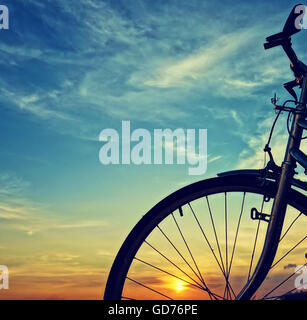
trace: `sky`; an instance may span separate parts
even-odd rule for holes
[[[281,85],[293,79],[287,59],[281,49],[263,50],[265,37],[280,31],[294,3],[290,1],[215,1],[191,0],[187,1],[137,0],[66,0],[1,0],[10,10],[9,30],[0,30],[0,129],[0,264],[7,265],[10,271],[10,290],[0,292],[0,299],[98,299],[102,297],[107,276],[116,253],[130,230],[145,212],[161,199],[184,185],[214,176],[219,172],[242,168],[255,168],[263,166],[263,150],[274,116],[270,99],[276,91],[281,100],[289,97]],[[103,145],[98,136],[103,129],[113,128],[120,132],[122,121],[130,121],[132,129],[143,128],[151,132],[155,129],[164,128],[207,129],[208,137],[207,172],[201,176],[188,176],[188,165],[101,165],[98,152]],[[271,145],[277,161],[282,159],[286,135],[284,114]],[[306,30],[292,39],[300,59],[306,59]]]

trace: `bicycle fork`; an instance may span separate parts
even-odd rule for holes
[[[296,161],[291,155],[291,150],[297,150],[299,149],[303,131],[302,127],[299,126],[298,122],[305,119],[305,116],[301,113],[296,113],[294,117],[291,129],[284,160],[282,164],[281,172],[276,194],[271,213],[269,224],[266,235],[264,246],[259,260],[252,276],[248,282],[236,298],[238,300],[249,300],[260,286],[266,277],[274,260],[277,250],[281,234],[287,207],[287,198],[288,192],[291,187],[291,181],[295,173]],[[297,110],[302,110],[306,109],[307,91],[307,76],[304,76],[300,100]]]

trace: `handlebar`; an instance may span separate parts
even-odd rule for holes
[[[299,65],[299,61],[295,52],[293,48],[292,47],[291,38],[289,38],[283,45],[282,43],[282,47],[289,59],[290,60],[291,68],[295,70],[295,69],[299,68],[298,63]]]
[[[297,4],[299,5],[294,6],[286,22],[282,32],[273,35],[266,38],[266,42],[264,45],[265,50],[270,49],[277,46],[281,46],[284,50],[290,61],[291,68],[294,72],[296,77],[307,73],[307,68],[304,64],[299,61],[295,52],[292,47],[291,36],[302,30],[297,28],[297,21],[301,20],[305,13],[305,6],[301,4]],[[302,64],[304,70],[302,70]]]
[[[305,6],[301,4],[298,5],[294,6],[286,22],[282,32],[273,35],[266,38],[266,42],[264,45],[265,50],[270,49],[277,46],[282,46],[283,49],[290,61],[290,66],[295,76],[295,80],[288,82],[284,84],[285,89],[294,97],[296,103],[299,102],[294,88],[298,86],[302,87],[303,79],[307,77],[307,66],[302,62],[298,58],[293,48],[292,47],[291,36],[301,31],[298,24],[303,18],[305,14]]]

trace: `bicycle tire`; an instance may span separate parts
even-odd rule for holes
[[[109,274],[105,289],[104,300],[120,300],[122,297],[122,292],[130,266],[139,249],[151,232],[168,216],[181,207],[192,201],[208,196],[218,194],[225,192],[246,192],[267,197],[273,199],[275,195],[277,186],[276,182],[271,180],[264,180],[258,176],[246,174],[238,174],[234,175],[209,179],[194,183],[179,190],[166,197],[145,214],[135,226],[125,240],[117,254]],[[288,204],[300,211],[304,212],[307,208],[306,197],[292,189],[287,200]]]

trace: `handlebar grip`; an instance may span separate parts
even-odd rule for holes
[[[287,42],[285,41],[289,41],[290,37],[285,34],[284,32],[281,32],[270,36],[266,38],[267,43],[264,44],[264,46],[265,50],[281,45],[283,45]]]
[[[281,33],[277,33],[266,38],[267,43],[268,42],[272,42],[282,39],[288,38],[288,36],[286,36],[284,32],[279,32]]]
[[[264,49],[267,50],[277,46],[281,45],[282,43],[278,41],[279,42],[270,42],[264,43]]]

